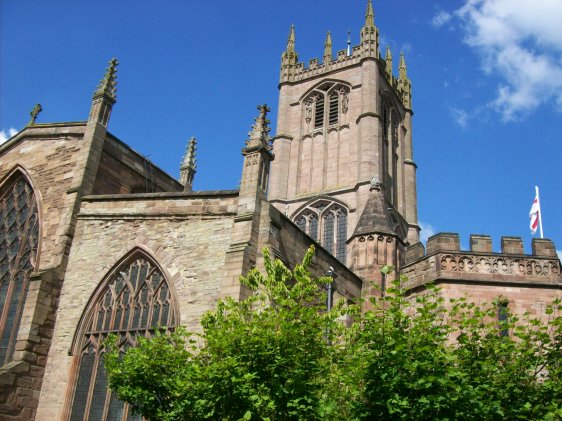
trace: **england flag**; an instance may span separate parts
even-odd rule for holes
[[[532,234],[535,234],[539,225],[539,220],[541,216],[540,213],[540,205],[538,187],[536,187],[536,195],[532,205],[532,207],[529,214],[530,220],[530,227]]]

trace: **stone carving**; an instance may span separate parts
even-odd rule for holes
[[[487,256],[455,255],[447,254],[440,257],[440,268],[444,271],[473,273],[492,274],[517,275],[522,276],[526,275],[535,276],[556,276],[560,274],[560,268],[557,260],[543,260],[520,258],[513,258],[502,256]]]
[[[258,154],[253,154],[246,157],[246,166],[256,165],[258,162]]]
[[[370,190],[375,190],[380,191],[382,184],[379,179],[378,175],[374,175],[371,179],[370,182],[370,186],[371,184]]]
[[[314,99],[312,98],[308,98],[305,102],[305,120],[307,124],[310,123],[311,119],[312,119],[313,105]]]
[[[349,97],[347,89],[341,88],[339,92],[341,97],[341,99],[342,113],[345,114],[347,113],[349,106]]]

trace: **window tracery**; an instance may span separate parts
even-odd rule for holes
[[[340,261],[345,264],[346,260],[347,220],[347,211],[344,207],[337,203],[321,199],[309,205],[297,215],[294,219],[296,225],[313,239],[319,242],[325,249],[336,257]]]
[[[303,109],[304,121],[308,126],[312,121],[313,129],[318,129],[329,126],[335,126],[342,123],[342,115],[347,113],[349,105],[349,87],[333,82],[326,82],[312,91],[303,101]]]
[[[78,337],[79,362],[72,401],[70,417],[71,421],[86,421],[141,420],[140,416],[132,414],[127,404],[120,401],[108,388],[107,376],[103,364],[103,342],[109,333],[118,335],[120,344],[123,350],[136,344],[138,336],[148,336],[159,328],[170,330],[177,325],[177,316],[168,283],[157,265],[142,252],[137,251],[109,276],[96,299],[85,312],[84,323]]]
[[[29,285],[30,277],[36,263],[39,238],[39,221],[37,203],[33,189],[25,177],[21,173],[12,177],[0,191],[0,367],[12,360],[16,340]]]

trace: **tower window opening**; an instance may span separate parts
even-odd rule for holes
[[[324,114],[324,98],[323,96],[319,96],[316,101],[315,114],[315,122],[314,126],[315,128],[319,128],[323,126]]]
[[[329,123],[330,125],[339,123],[338,122],[339,100],[339,98],[337,94],[333,94],[330,98],[329,107]]]

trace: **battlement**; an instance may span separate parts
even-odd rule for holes
[[[409,264],[428,256],[438,253],[477,253],[495,255],[511,255],[541,258],[553,258],[557,259],[557,255],[555,245],[551,240],[535,238],[532,241],[532,255],[525,255],[522,237],[504,236],[501,239],[501,252],[493,252],[492,244],[492,240],[489,235],[475,234],[470,235],[470,250],[461,250],[460,245],[459,233],[439,233],[430,237],[425,248],[421,242],[409,247],[406,251],[405,256],[405,264]]]
[[[562,286],[561,265],[552,240],[533,238],[532,243],[532,254],[525,254],[521,237],[501,237],[501,252],[492,252],[492,239],[489,235],[471,234],[470,239],[470,250],[461,250],[459,235],[455,233],[439,233],[429,238],[426,247],[420,242],[406,249],[401,274],[409,278],[404,287],[413,290],[432,282],[464,283],[471,285],[482,284],[558,288]]]
[[[347,55],[347,50],[339,50],[335,59],[333,58],[327,62],[321,62],[319,58],[312,58],[306,63],[301,61],[296,63],[294,69],[290,78],[286,77],[285,78],[282,72],[281,78],[281,82],[289,81],[292,82],[296,82],[326,74],[332,71],[341,69],[359,64],[362,59],[365,58],[360,45],[352,47],[351,55]]]

